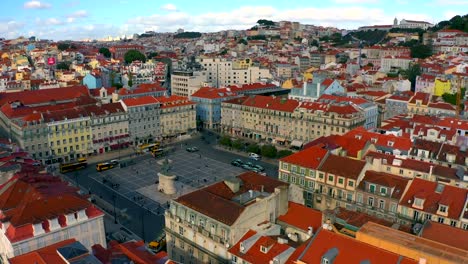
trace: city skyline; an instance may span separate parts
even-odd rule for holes
[[[169,2],[134,1],[120,0],[115,4],[110,1],[92,2],[88,0],[74,0],[63,2],[57,0],[41,1],[34,0],[21,2],[9,1],[3,4],[4,10],[10,10],[0,17],[0,37],[11,38],[22,36],[35,36],[42,39],[62,40],[67,39],[77,40],[90,39],[100,39],[110,36],[130,35],[147,31],[166,32],[175,32],[179,27],[187,31],[212,32],[230,29],[241,30],[250,28],[260,19],[296,21],[305,24],[311,24],[319,26],[330,26],[346,29],[355,29],[361,26],[379,24],[391,24],[394,18],[400,19],[421,20],[433,23],[448,19],[458,14],[457,9],[461,6],[468,4],[468,1],[460,0],[407,1],[403,0],[392,1],[380,0],[337,0],[311,4],[305,1],[284,2],[258,1],[253,5],[246,1],[226,2],[221,6],[215,5],[210,1],[202,1],[196,5],[187,5],[184,1],[176,0]]]

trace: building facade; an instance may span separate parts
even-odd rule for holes
[[[186,134],[190,134],[191,132],[196,130],[196,106],[194,102],[190,101],[187,97],[173,95],[169,97],[159,97],[155,98],[160,102],[160,118],[161,134],[163,138],[168,137],[181,136]]]
[[[137,145],[141,143],[152,142],[153,140],[161,137],[160,112],[160,103],[154,96],[142,96],[144,97],[122,99],[120,102],[127,113],[128,117],[129,130],[129,135],[134,145]]]

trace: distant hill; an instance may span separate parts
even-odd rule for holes
[[[443,29],[455,29],[463,31],[468,33],[468,14],[461,16],[459,15],[455,16],[449,20],[442,21],[440,22],[432,28],[431,27],[431,31],[437,31]]]
[[[202,34],[199,32],[181,32],[183,33],[179,33],[174,36],[174,38],[197,38],[201,37]]]

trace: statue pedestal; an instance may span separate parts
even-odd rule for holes
[[[176,194],[176,185],[175,187],[176,176],[174,175],[166,175],[162,173],[159,173],[157,174],[159,178],[158,191],[159,191],[165,194],[170,195]]]

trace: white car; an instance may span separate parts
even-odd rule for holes
[[[248,155],[250,159],[256,160],[260,160],[261,158],[261,156],[255,153],[249,153]]]

